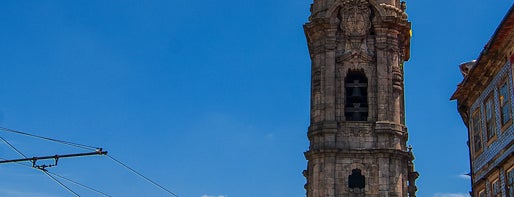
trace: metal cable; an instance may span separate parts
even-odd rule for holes
[[[1,140],[9,146],[16,152],[22,156],[22,157],[27,158],[27,156],[25,155],[19,150],[6,140],[2,137],[0,137]]]
[[[112,197],[112,196],[100,191],[88,186],[78,182],[57,174],[51,172],[47,170],[45,171],[50,174],[58,177],[65,180],[77,185],[85,188],[100,194],[108,197]],[[30,165],[25,164],[21,163],[16,163],[16,164],[20,165],[33,169],[37,170],[41,170],[42,169],[35,168]],[[5,159],[0,157],[0,159],[5,160]]]
[[[2,131],[14,133],[31,137],[42,139],[59,143],[71,146],[89,150],[96,150],[100,148],[96,147],[95,147],[87,145],[71,142],[55,139],[50,138],[36,135],[15,130],[7,128],[1,127],[0,128],[1,132]]]
[[[75,195],[75,196],[80,197],[80,195],[75,192],[65,185],[50,174],[49,174],[47,170],[42,169],[41,171],[43,172],[49,177],[56,182],[61,186],[67,190]]]
[[[47,171],[49,173],[60,178],[68,181],[72,183],[80,186],[90,190],[99,194],[104,195],[102,196],[112,197],[112,196],[100,191],[85,185],[77,182],[65,177],[59,175],[51,172]]]
[[[173,196],[177,197],[179,196],[169,190],[165,188],[159,184],[146,177],[140,173],[130,167],[122,162],[116,159],[110,155],[105,155],[110,158],[112,158],[111,159],[127,169],[137,175],[149,182],[156,186],[165,191]]]
[[[19,131],[2,127],[0,127],[0,131],[10,132],[31,137],[42,139],[59,143],[80,148],[84,149],[97,151],[102,149],[101,148],[80,144],[66,141],[49,138]],[[133,173],[163,190],[175,197],[179,197],[179,196],[167,189],[161,185],[150,179],[138,172],[122,162],[109,155],[106,155],[111,159],[120,165],[124,167]],[[59,181],[54,177],[45,169],[39,169],[42,171],[48,176],[70,192],[80,197],[78,194]],[[106,194],[94,189],[74,181],[68,179],[58,175],[54,174],[54,175],[91,190],[109,197],[109,195]],[[3,141],[20,154],[24,157],[28,158],[24,155],[17,149],[9,143],[4,139],[0,137]],[[20,164],[23,165],[25,164]]]

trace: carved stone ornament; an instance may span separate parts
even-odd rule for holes
[[[396,67],[396,66],[392,68],[393,78],[393,87],[397,92],[401,92],[403,88],[402,89],[403,80],[403,76],[402,72],[399,67]]]
[[[369,19],[371,12],[368,1],[366,0],[344,0],[342,8],[340,14],[341,20],[340,27],[343,31],[345,36],[356,37],[363,37],[367,35],[370,29],[371,25]]]
[[[344,50],[344,54],[340,57],[338,57],[338,61],[344,61],[349,59],[358,58],[363,59],[359,62],[368,62],[372,60],[372,55],[368,53],[368,48],[366,42],[367,37],[369,34],[371,27],[371,22],[370,18],[371,14],[371,10],[369,2],[366,0],[344,0],[340,10],[338,14],[338,18],[340,22],[339,26],[346,40]]]

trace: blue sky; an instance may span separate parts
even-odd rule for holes
[[[309,123],[310,61],[302,25],[307,21],[311,0],[179,1],[174,0],[130,1],[114,1],[5,0],[0,2],[0,125],[40,135],[102,147],[119,159],[183,197],[267,197],[304,196],[304,179],[301,173],[307,166],[303,153],[309,147],[306,134]],[[462,78],[457,66],[461,63],[476,58],[493,33],[512,3],[508,1],[458,0],[434,1],[410,1],[407,5],[413,28],[411,59],[405,66],[407,117],[410,143],[414,146],[416,168],[420,173],[418,197],[460,197],[469,191],[469,180],[460,175],[469,172],[466,142],[466,129],[449,98]],[[64,159],[50,171],[80,182],[114,196],[167,196],[164,192],[131,174],[106,157]],[[2,164],[0,168],[2,175],[0,196],[67,196],[71,195],[39,171],[13,164]],[[29,156],[49,155],[79,152],[83,150],[5,133],[0,134]],[[19,158],[8,146],[0,146],[0,158]],[[95,196],[92,192],[70,185],[75,190],[85,196]]]

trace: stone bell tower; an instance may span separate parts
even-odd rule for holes
[[[303,173],[307,180],[305,187],[308,197],[414,197],[417,190],[415,181],[419,175],[414,170],[413,161],[414,157],[407,145],[408,133],[405,124],[405,116],[403,70],[404,62],[409,59],[411,25],[407,18],[405,2],[398,0],[313,0],[309,21],[304,27],[312,63],[311,80],[311,117],[308,135],[310,146],[305,155],[309,165]]]

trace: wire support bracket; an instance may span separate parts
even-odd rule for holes
[[[81,153],[71,154],[56,155],[50,156],[46,156],[27,158],[18,159],[6,160],[2,160],[1,159],[0,164],[9,163],[13,163],[20,162],[29,161],[32,163],[32,167],[42,170],[44,170],[47,168],[57,166],[58,162],[60,158],[64,158],[79,157],[83,156],[102,155],[107,155],[108,151],[103,151],[101,147],[94,152]],[[53,164],[47,164],[39,165],[38,166],[37,161],[42,160],[49,160],[51,159],[55,160]]]

